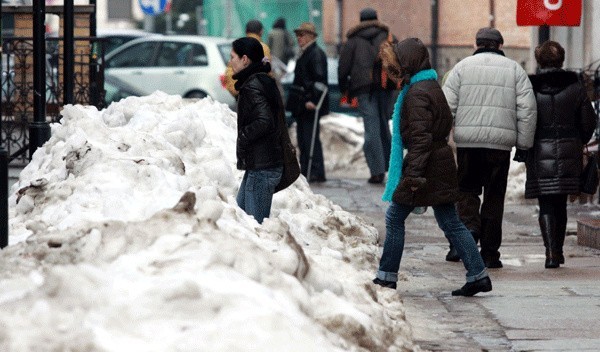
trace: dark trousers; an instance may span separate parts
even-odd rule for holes
[[[486,261],[494,261],[500,258],[499,250],[502,240],[502,226],[505,196],[507,185],[507,180],[510,163],[510,151],[481,148],[457,148],[458,176],[459,186],[461,193],[457,206],[457,210],[462,221],[480,243],[482,257]],[[479,197],[483,192],[483,202]]]
[[[309,161],[314,119],[314,110],[304,112],[299,116],[294,116],[297,124],[297,138],[301,170],[301,172],[305,177],[307,174]],[[322,146],[320,139],[320,127],[318,123],[317,124],[311,169],[311,179],[325,179],[325,173],[324,160]]]

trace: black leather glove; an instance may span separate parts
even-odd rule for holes
[[[514,156],[513,160],[517,162],[525,162],[527,158],[528,152],[528,150],[518,149],[517,149]]]
[[[409,188],[413,192],[424,186],[426,182],[426,179],[422,177],[403,177],[401,182],[401,186]]]

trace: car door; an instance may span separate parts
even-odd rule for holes
[[[111,75],[129,84],[135,88],[146,94],[149,94],[160,88],[158,88],[147,80],[148,73],[155,61],[157,49],[160,43],[156,41],[148,41],[129,46],[108,59],[106,63],[106,74]]]

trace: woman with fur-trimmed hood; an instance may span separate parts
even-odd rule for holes
[[[437,74],[431,67],[427,49],[418,38],[410,38],[396,44],[384,46],[382,50],[383,66],[391,79],[401,83],[402,89],[394,107],[393,122],[392,151],[388,178],[382,199],[391,202],[386,214],[386,237],[382,256],[376,277],[373,282],[384,287],[396,288],[400,263],[404,247],[405,231],[405,220],[416,207],[431,206],[439,227],[457,251],[467,271],[466,278],[467,283],[460,289],[452,291],[452,296],[472,296],[480,292],[492,291],[492,284],[476,244],[470,232],[459,219],[454,205],[458,192],[457,172],[452,151],[447,141],[452,125],[453,118],[443,92],[437,81]],[[404,157],[403,148],[407,150]]]
[[[525,198],[538,198],[539,206],[539,223],[546,251],[545,268],[557,268],[564,263],[563,247],[567,221],[567,195],[579,193],[579,180],[582,167],[582,148],[591,138],[596,126],[596,116],[583,84],[579,81],[578,74],[561,69],[566,55],[561,45],[554,41],[547,41],[535,48],[535,58],[540,68],[538,74],[530,76],[537,103],[537,123],[533,147],[527,151],[526,160],[527,177],[525,188]]]

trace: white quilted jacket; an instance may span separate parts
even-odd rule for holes
[[[443,90],[454,117],[454,140],[458,148],[484,148],[504,150],[510,150],[515,146],[520,149],[529,149],[533,144],[537,113],[535,96],[527,74],[518,63],[499,54],[491,52],[482,52],[466,58],[456,64],[449,74],[443,86]]]

